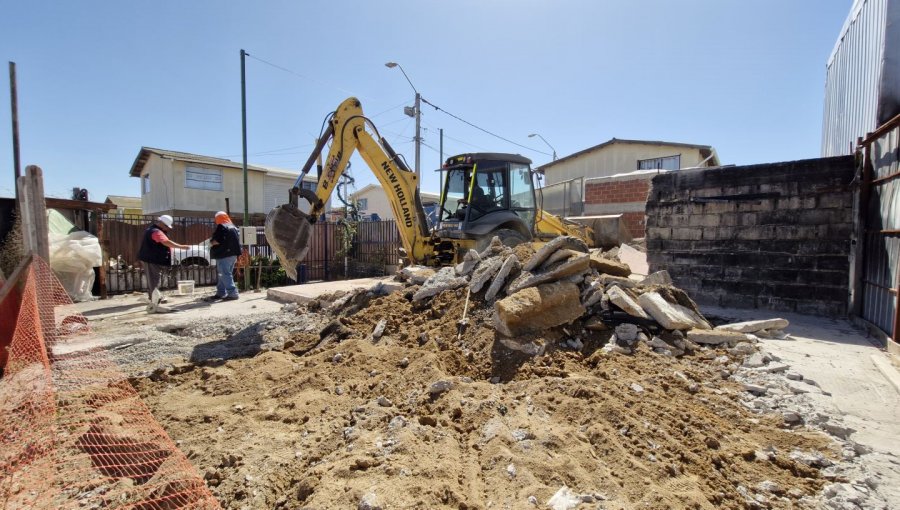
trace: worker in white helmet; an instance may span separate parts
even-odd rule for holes
[[[169,215],[160,215],[145,231],[138,255],[139,260],[143,263],[144,270],[147,277],[148,293],[150,300],[148,307],[148,313],[155,313],[162,310],[159,306],[162,296],[159,290],[161,272],[171,265],[171,248],[186,249],[190,247],[176,243],[168,238],[166,233],[170,231],[173,225],[173,218]]]

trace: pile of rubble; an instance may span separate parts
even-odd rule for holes
[[[514,250],[501,244],[496,237],[482,253],[471,249],[458,265],[437,270],[422,266],[404,267],[399,277],[410,284],[419,286],[412,296],[413,302],[423,302],[446,291],[463,288],[471,299],[480,300],[493,305],[492,327],[499,333],[499,340],[507,347],[535,355],[543,354],[545,346],[529,335],[566,324],[564,347],[581,351],[583,336],[590,331],[614,330],[602,352],[632,353],[640,341],[659,354],[677,356],[696,350],[701,345],[712,345],[741,349],[740,344],[751,342],[754,338],[738,328],[713,329],[696,304],[684,291],[675,287],[666,271],[657,272],[639,280],[632,279],[630,267],[617,259],[617,250],[589,249],[583,241],[572,237],[556,237],[532,254],[523,249]],[[763,327],[773,330],[783,329],[784,325],[770,324]]]

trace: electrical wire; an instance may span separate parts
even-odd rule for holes
[[[278,65],[245,52],[245,55],[253,59],[299,78],[313,82],[328,88],[333,88],[352,96],[355,95],[348,90],[336,85],[327,83],[317,79],[302,74],[285,67]]]
[[[421,98],[421,101],[431,106],[436,110],[452,117],[457,120],[477,129],[485,133],[517,146],[543,155],[552,156],[552,154],[517,143],[472,123],[462,118],[447,111],[423,98]]]

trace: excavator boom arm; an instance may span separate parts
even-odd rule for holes
[[[421,263],[428,260],[433,251],[426,216],[419,197],[416,174],[410,171],[385,140],[379,136],[377,140],[366,129],[367,120],[364,116],[360,103],[356,98],[349,98],[342,102],[332,116],[324,133],[303,168],[290,194],[290,204],[296,208],[298,196],[307,199],[311,206],[308,214],[293,210],[290,219],[283,211],[280,216],[274,210],[267,219],[267,236],[271,224],[284,223],[276,226],[272,225],[271,230],[283,232],[290,230],[290,223],[300,223],[299,216],[313,223],[324,211],[325,206],[345,170],[353,153],[357,151],[379,181],[387,197],[396,220],[403,246],[411,261]],[[319,174],[315,193],[302,189],[299,185],[330,139],[332,143]],[[309,234],[301,233],[284,243],[292,246],[282,246],[282,251],[289,254],[308,249]],[[297,229],[308,229],[308,225],[297,225]],[[272,236],[283,239],[287,236]]]

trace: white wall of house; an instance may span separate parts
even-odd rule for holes
[[[394,218],[390,203],[382,187],[377,185],[368,185],[351,196],[356,200],[358,209],[360,213],[366,216],[376,213],[381,220],[389,220]],[[439,195],[434,193],[420,192],[420,195],[423,205],[430,203],[437,203],[439,199]]]
[[[609,145],[575,157],[570,160],[558,162],[545,169],[546,180],[545,185],[551,185],[579,177],[589,178],[596,177],[604,177],[638,170],[637,161],[642,160],[680,156],[680,168],[686,168],[698,166],[704,159],[698,148],[652,144],[614,143]]]
[[[144,214],[154,214],[176,211],[180,214],[195,212],[205,214],[225,209],[225,198],[229,199],[230,211],[241,214],[244,209],[243,169],[174,159],[152,154],[143,167],[140,181],[141,201]],[[287,202],[288,192],[297,178],[278,174],[273,175],[257,169],[248,169],[248,196],[250,213],[268,213],[274,206]],[[149,192],[144,188],[149,180]]]

